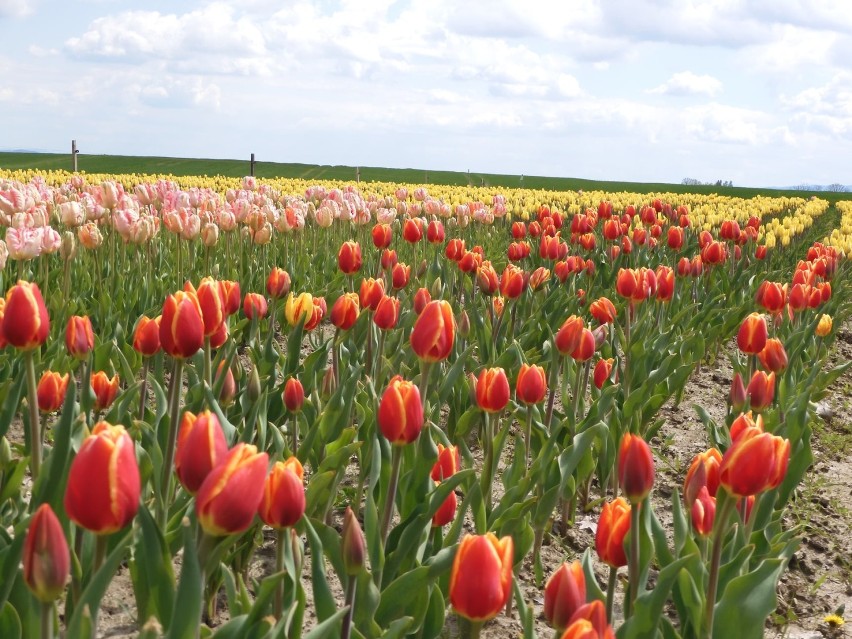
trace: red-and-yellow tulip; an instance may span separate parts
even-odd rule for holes
[[[361,283],[359,293],[361,309],[368,309],[374,312],[385,293],[384,286],[384,281],[380,279],[368,278],[364,278]]]
[[[358,295],[352,292],[342,294],[335,302],[330,313],[330,320],[333,325],[341,330],[349,330],[353,326],[357,319],[360,311],[360,303]]]
[[[617,315],[617,312],[613,303],[606,297],[601,297],[591,303],[589,307],[589,310],[592,316],[601,324],[607,324],[612,323]]]
[[[514,547],[512,538],[507,536],[499,539],[491,532],[484,535],[465,535],[460,544],[455,556],[449,582],[449,596],[451,605],[458,614],[472,621],[486,621],[496,616],[505,606],[511,593]]]
[[[631,507],[624,498],[619,497],[612,501],[604,503],[596,532],[595,541],[596,550],[601,561],[614,568],[622,567],[627,565],[627,558],[624,546],[624,540],[630,529]]]
[[[692,505],[701,489],[706,487],[710,496],[715,497],[719,484],[719,470],[722,458],[721,453],[715,448],[710,448],[694,457],[686,474],[684,482],[683,495],[684,502],[688,508]]]
[[[95,399],[94,410],[101,411],[110,407],[118,394],[120,379],[117,373],[111,378],[103,371],[98,371],[91,375],[90,385],[95,395]]]
[[[377,306],[373,315],[373,320],[377,327],[383,330],[389,330],[396,327],[399,318],[400,304],[399,298],[384,295]]]
[[[560,354],[565,355],[569,355],[576,349],[582,338],[585,327],[583,319],[575,315],[570,315],[565,321],[555,335],[555,345]]]
[[[767,433],[756,427],[744,429],[723,456],[719,471],[720,475],[720,484],[732,495],[739,497],[749,497],[777,487],[785,477],[789,461],[791,444],[789,440]]]
[[[762,351],[766,343],[768,331],[766,321],[763,315],[755,312],[745,318],[738,332],[737,339],[737,344],[742,353],[756,355]]]
[[[135,329],[133,340],[133,348],[146,358],[154,355],[161,349],[160,338],[160,328],[161,316],[151,319],[144,315],[140,317]]]
[[[428,362],[442,361],[448,357],[453,348],[455,333],[455,321],[450,304],[444,300],[435,300],[426,305],[416,321],[410,336],[410,344],[417,357]]]
[[[273,266],[267,279],[266,288],[268,295],[274,300],[285,297],[289,293],[291,285],[291,279],[289,274],[286,270]]]
[[[546,395],[547,389],[547,384],[546,375],[543,367],[536,365],[531,366],[523,363],[518,374],[516,382],[516,396],[518,400],[527,404],[534,404],[542,401]]]
[[[69,374],[60,375],[58,372],[49,371],[45,371],[39,381],[37,387],[37,400],[40,411],[47,413],[53,412],[59,410],[62,406],[66,392],[69,379]]]
[[[49,334],[50,325],[48,313],[38,285],[30,282],[20,281],[7,292],[2,325],[2,333],[7,343],[21,350],[30,350],[40,347],[46,340]]]
[[[289,377],[285,383],[284,389],[282,394],[283,402],[286,407],[290,412],[295,413],[301,411],[305,396],[303,385],[297,378]]]
[[[240,309],[242,300],[239,283],[234,281],[226,280],[220,280],[219,284],[225,312],[229,316],[234,314]]]
[[[61,524],[49,504],[45,503],[38,508],[30,521],[24,543],[23,554],[23,576],[24,582],[36,598],[43,603],[51,603],[61,596],[70,574],[70,551]]]
[[[502,411],[508,403],[510,396],[510,390],[508,380],[504,370],[499,367],[484,369],[480,374],[477,380],[476,387],[476,397],[478,406],[485,411],[490,413],[494,413]]]
[[[746,389],[746,393],[749,400],[749,404],[752,409],[758,411],[762,410],[771,405],[774,399],[775,389],[775,373],[771,371],[768,375],[763,371],[755,371]]]
[[[409,283],[411,271],[411,267],[402,263],[398,263],[393,266],[391,276],[392,287],[398,290],[406,287]]]
[[[374,246],[378,249],[383,249],[388,247],[391,243],[393,234],[391,226],[387,224],[376,224],[373,228],[371,233]]]
[[[711,496],[706,486],[703,486],[693,502],[690,511],[693,527],[698,534],[707,537],[712,531],[715,518],[716,506],[716,501],[715,497]]]
[[[758,355],[761,364],[765,370],[775,373],[781,372],[788,367],[788,357],[782,342],[776,338],[768,338],[763,349]]]
[[[166,297],[160,322],[160,343],[165,352],[175,358],[184,358],[191,357],[201,349],[204,339],[204,325],[202,312],[196,293],[184,291],[178,291]]]
[[[250,292],[244,295],[243,309],[244,315],[251,320],[256,318],[259,320],[264,318],[268,311],[268,305],[266,299],[262,294]]]
[[[417,386],[398,375],[391,379],[380,401],[377,417],[378,425],[381,432],[393,445],[404,445],[415,441],[419,435],[423,425],[424,417],[419,390]]]
[[[65,339],[67,352],[73,357],[79,359],[85,359],[94,347],[94,336],[91,322],[88,316],[72,316],[69,320],[66,329]]]
[[[624,496],[633,504],[638,504],[645,499],[653,486],[655,473],[653,455],[649,445],[641,436],[627,433],[622,438],[619,450],[618,461],[618,478]]]
[[[277,461],[268,474],[264,483],[263,495],[257,512],[265,524],[278,529],[294,526],[303,516],[306,508],[303,467],[297,458],[292,456],[285,461]]]
[[[191,494],[195,494],[212,470],[226,457],[228,450],[223,429],[215,413],[206,410],[196,415],[188,411],[183,414],[177,438],[174,464],[177,476],[182,486]]]
[[[444,447],[440,442],[437,446],[438,452],[438,458],[433,467],[430,476],[435,481],[442,481],[447,479],[456,473],[459,469],[461,465],[461,460],[459,451],[457,446]]]
[[[340,271],[347,275],[352,275],[360,270],[362,263],[362,259],[360,243],[350,240],[342,243],[338,253],[338,266]]]
[[[593,384],[600,390],[608,379],[610,378],[614,364],[614,358],[608,358],[606,359],[600,359],[596,364],[593,371]]]
[[[585,578],[582,566],[578,560],[572,563],[564,562],[550,577],[546,583],[544,591],[544,616],[550,626],[558,631],[564,631],[568,626],[571,618],[580,607],[586,603],[586,587]]]

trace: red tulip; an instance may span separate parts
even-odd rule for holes
[[[271,271],[267,279],[266,288],[268,295],[274,300],[287,296],[290,291],[291,283],[291,278],[287,271],[275,266]]]
[[[85,359],[94,347],[94,336],[91,322],[88,316],[72,316],[69,320],[67,325],[65,338],[67,352],[73,357],[80,359]]]
[[[177,477],[183,487],[191,494],[195,495],[210,472],[228,455],[228,448],[223,429],[215,414],[206,409],[197,415],[187,411],[183,415],[178,433],[174,461]]]
[[[60,375],[59,373],[51,371],[45,371],[39,381],[37,387],[37,400],[39,409],[43,412],[50,413],[59,410],[62,406],[66,392],[69,379],[69,374]]]
[[[455,262],[459,262],[465,253],[465,245],[464,240],[458,238],[454,238],[449,241],[445,249],[445,254],[448,259]]]
[[[146,357],[154,356],[160,349],[160,329],[161,315],[152,320],[143,314],[137,324],[134,333],[133,344],[133,348],[142,355]]]
[[[446,447],[439,443],[437,446],[438,452],[438,458],[433,467],[430,476],[435,481],[442,481],[457,473],[461,465],[461,461],[458,447],[454,446]]]
[[[441,527],[446,525],[453,521],[455,517],[457,506],[457,497],[455,492],[451,492],[441,505],[433,516],[432,523],[432,527]]]
[[[593,373],[593,381],[596,387],[600,390],[608,379],[609,380],[611,375],[614,363],[614,358],[609,358],[607,359],[600,359],[596,364]]]
[[[674,292],[675,282],[675,275],[673,269],[667,266],[661,265],[657,267],[655,274],[657,282],[657,289],[656,296],[659,301],[666,302],[671,301]]]
[[[722,458],[721,453],[715,448],[710,448],[694,457],[684,479],[683,500],[689,509],[702,488],[707,488],[709,496],[715,497],[719,484],[719,469]]]
[[[598,523],[595,540],[596,550],[601,561],[614,568],[622,567],[627,565],[627,557],[624,548],[624,540],[630,528],[630,517],[631,507],[624,498],[619,497],[612,501],[604,504]]]
[[[338,254],[338,266],[340,271],[347,275],[352,275],[360,270],[362,263],[362,258],[360,245],[356,242],[351,240],[343,243],[340,248]]]
[[[622,438],[619,450],[618,461],[618,471],[619,483],[626,498],[633,504],[638,504],[644,500],[654,485],[654,464],[652,451],[646,441],[640,436],[628,433]]]
[[[48,337],[50,325],[49,318],[45,304],[37,284],[23,281],[19,281],[16,285],[12,286],[7,293],[2,326],[2,332],[6,342],[21,350],[30,350],[40,347]]]
[[[374,245],[377,249],[383,249],[388,247],[392,240],[392,229],[390,225],[386,224],[376,224],[372,230],[372,238]]]
[[[380,431],[392,444],[399,445],[409,444],[417,439],[423,426],[424,417],[419,390],[416,385],[397,375],[392,378],[381,399],[377,415],[377,420]]]
[[[570,354],[573,359],[577,362],[585,362],[592,358],[596,349],[596,341],[594,333],[584,326],[577,344]]]
[[[774,315],[781,313],[786,305],[787,291],[787,287],[776,282],[764,281],[759,287],[756,294],[756,302],[768,312]]]
[[[195,293],[183,291],[178,291],[166,298],[160,323],[160,342],[164,351],[175,358],[189,358],[200,350],[203,344],[204,336],[204,326],[201,307]]]
[[[742,353],[755,355],[761,352],[766,344],[767,336],[767,326],[765,318],[760,313],[751,313],[742,323],[737,336],[737,344]]]
[[[90,384],[96,398],[94,407],[95,411],[100,411],[109,408],[115,399],[119,389],[119,376],[117,373],[110,379],[104,371],[98,371],[91,376]]]
[[[345,571],[350,577],[356,576],[360,573],[364,566],[366,553],[366,545],[363,532],[359,523],[351,508],[347,506],[344,516],[341,537],[342,535],[342,555]]]
[[[561,639],[614,639],[615,636],[607,620],[606,610],[603,601],[596,599],[579,607],[570,620],[568,628]]]
[[[358,294],[349,292],[342,295],[337,299],[332,308],[330,318],[332,324],[341,330],[348,330],[353,326],[357,319],[360,311],[360,304]]]
[[[510,396],[510,390],[508,381],[504,370],[498,367],[483,370],[478,377],[476,387],[476,397],[478,406],[487,412],[494,413],[502,411],[508,403]]]
[[[297,378],[289,377],[285,384],[283,394],[283,402],[287,409],[292,413],[296,413],[301,411],[305,397],[303,385]]]
[[[427,240],[431,243],[435,244],[444,242],[445,238],[445,233],[443,225],[439,220],[433,220],[428,224],[427,231]]]
[[[413,244],[419,242],[422,238],[422,229],[418,219],[409,218],[405,220],[403,227],[403,238],[408,242]]]
[[[70,574],[70,551],[61,524],[49,504],[43,503],[36,511],[30,521],[24,543],[23,554],[23,576],[24,582],[36,598],[43,603],[52,603],[62,595]]]
[[[138,510],[141,486],[134,444],[130,437],[122,426],[114,426],[102,421],[95,425],[90,436],[85,439],[70,465],[64,500],[64,508],[70,519],[79,526],[97,534],[110,534],[124,528],[133,518]]]
[[[544,615],[549,625],[557,631],[563,631],[568,627],[570,619],[579,608],[586,603],[586,587],[585,578],[582,566],[578,560],[572,563],[564,562],[551,576],[546,583],[544,591]]]
[[[306,508],[305,491],[303,480],[303,467],[297,458],[292,456],[284,462],[280,461],[276,462],[268,474],[264,483],[263,495],[258,508],[258,514],[264,523],[274,528],[279,529],[294,526],[303,516]]]
[[[450,304],[444,300],[435,300],[426,305],[416,321],[410,336],[410,342],[413,350],[420,359],[429,362],[441,361],[447,358],[452,350],[455,333],[455,322]]]
[[[781,372],[788,367],[788,359],[787,354],[782,342],[776,338],[768,338],[763,349],[758,355],[761,364],[765,370],[775,373]]]
[[[583,331],[585,328],[583,319],[575,315],[571,315],[565,321],[556,334],[554,339],[557,350],[563,355],[570,355],[577,347],[583,338]]]
[[[732,495],[739,497],[747,497],[778,487],[786,474],[790,453],[790,441],[764,432],[755,426],[744,430],[725,453],[720,464],[720,484]]]
[[[524,363],[522,364],[516,380],[516,396],[518,400],[527,404],[533,404],[541,402],[545,397],[547,390],[547,384],[546,375],[543,367],[536,365],[530,366]]]
[[[589,310],[592,316],[601,324],[607,324],[612,323],[617,315],[617,312],[613,303],[607,297],[601,297],[590,304]]]
[[[524,276],[524,271],[513,264],[508,264],[504,270],[500,280],[500,291],[503,296],[508,299],[513,299],[517,298],[522,294],[526,284]]]
[[[692,504],[691,511],[691,516],[694,530],[702,536],[708,536],[712,531],[715,517],[716,507],[716,501],[715,497],[711,496],[706,486],[703,486],[700,490]]]
[[[394,297],[384,295],[376,308],[373,316],[373,320],[377,327],[383,330],[389,330],[395,328],[398,322],[400,307],[400,300]]]
[[[449,582],[449,593],[450,603],[458,614],[473,621],[486,621],[496,616],[505,606],[511,593],[513,574],[512,570],[514,547],[512,538],[507,536],[498,540],[494,534],[489,532],[484,535],[465,535],[460,544],[455,556]]]
[[[204,327],[204,335],[210,337],[220,331],[228,314],[225,313],[224,302],[222,298],[222,289],[219,283],[210,277],[206,277],[201,280],[196,293],[201,311]]]
[[[411,267],[402,263],[398,263],[393,266],[391,278],[393,288],[398,290],[406,287],[409,282],[411,271]]]
[[[240,309],[241,303],[241,295],[239,283],[234,281],[224,280],[220,280],[219,283],[221,295],[225,312],[228,316],[232,315]]]
[[[746,389],[746,393],[749,399],[749,404],[752,409],[759,411],[771,405],[774,399],[775,387],[775,373],[772,372],[767,375],[764,371],[755,371]]]
[[[207,534],[214,536],[224,536],[245,531],[250,527],[263,496],[268,457],[266,453],[257,453],[257,447],[240,442],[230,451],[222,462],[213,469],[201,485],[196,496],[196,511],[199,523]]]
[[[381,255],[380,261],[382,269],[386,271],[392,269],[394,265],[398,264],[398,260],[397,251],[390,249],[384,249]]]
[[[428,304],[432,301],[430,291],[426,288],[420,287],[414,295],[413,304],[415,313],[419,316]]]
[[[367,309],[375,311],[384,294],[384,281],[380,279],[366,278],[362,280],[360,287],[360,305],[362,309]]]
[[[668,229],[667,242],[668,246],[673,250],[679,250],[683,247],[684,239],[684,233],[682,228],[673,226]]]
[[[254,293],[250,292],[245,294],[243,305],[243,311],[246,317],[251,320],[256,318],[259,320],[264,318],[268,311],[268,307],[267,302],[264,296],[258,293]]]
[[[516,240],[523,240],[526,236],[526,227],[523,221],[516,221],[512,223],[511,229],[512,237]]]
[[[499,277],[490,261],[486,261],[477,269],[477,280],[480,289],[484,294],[491,295],[497,291],[500,283]]]

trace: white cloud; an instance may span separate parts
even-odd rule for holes
[[[28,16],[34,13],[37,4],[37,0],[0,0],[0,17],[5,17],[20,18]]]
[[[722,85],[721,81],[714,77],[706,74],[699,75],[689,71],[674,73],[666,82],[654,88],[647,91],[647,93],[679,96],[688,95],[701,95],[714,96],[722,90]]]
[[[805,89],[791,96],[781,96],[781,102],[792,115],[791,120],[796,129],[802,132],[810,132],[829,137],[841,137],[852,139],[852,72],[840,72],[824,85]]]

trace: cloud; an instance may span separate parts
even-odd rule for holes
[[[710,75],[698,75],[690,71],[676,73],[664,83],[652,89],[647,90],[646,93],[678,96],[701,95],[714,96],[722,90],[722,82],[716,78]]]
[[[0,17],[22,18],[33,14],[37,4],[37,0],[0,0]]]
[[[801,133],[813,133],[831,138],[840,137],[852,140],[852,72],[841,72],[836,74],[823,86],[809,87],[791,96],[781,95],[781,103],[791,115],[791,124]]]

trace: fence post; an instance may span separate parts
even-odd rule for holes
[[[73,171],[75,174],[78,170],[78,160],[77,158],[79,151],[76,144],[76,140],[72,140],[71,148]]]
[[[255,174],[255,153],[251,153],[250,160],[250,175],[253,177]]]

